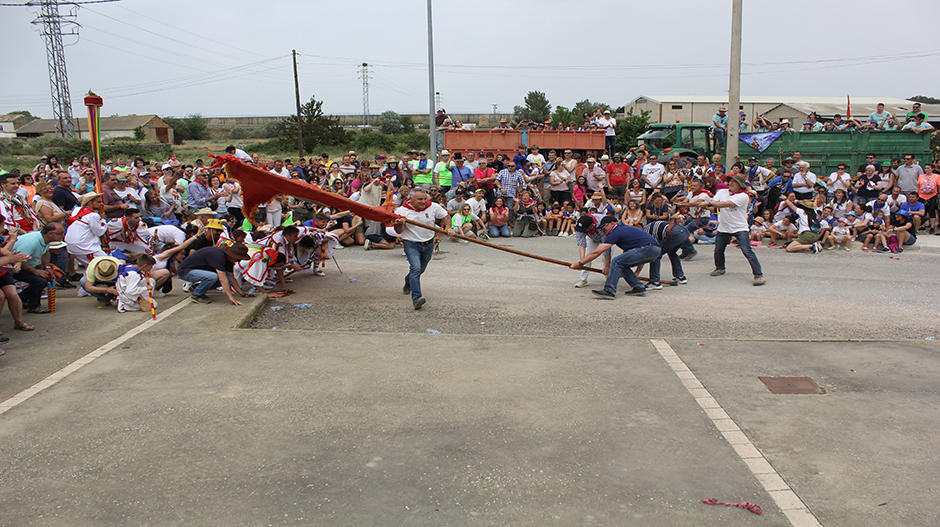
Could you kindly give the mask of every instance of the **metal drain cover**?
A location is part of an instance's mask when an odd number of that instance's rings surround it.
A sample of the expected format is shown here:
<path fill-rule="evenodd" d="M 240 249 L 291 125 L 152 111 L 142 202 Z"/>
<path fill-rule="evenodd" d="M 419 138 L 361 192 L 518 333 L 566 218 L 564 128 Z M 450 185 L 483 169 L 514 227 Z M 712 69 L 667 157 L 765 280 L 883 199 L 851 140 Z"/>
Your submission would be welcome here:
<path fill-rule="evenodd" d="M 808 377 L 758 377 L 765 384 L 770 392 L 776 394 L 826 394 L 825 390 L 817 385 L 813 380 Z"/>

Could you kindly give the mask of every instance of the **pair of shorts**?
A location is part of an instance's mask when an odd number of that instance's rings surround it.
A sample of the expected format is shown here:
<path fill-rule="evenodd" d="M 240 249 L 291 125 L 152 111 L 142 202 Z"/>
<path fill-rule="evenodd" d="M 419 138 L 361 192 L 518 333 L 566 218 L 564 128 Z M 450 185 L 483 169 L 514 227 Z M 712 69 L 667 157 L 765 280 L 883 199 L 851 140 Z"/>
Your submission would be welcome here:
<path fill-rule="evenodd" d="M 810 230 L 807 230 L 800 234 L 795 241 L 803 245 L 810 245 L 816 242 L 819 238 L 819 233 L 816 233 Z"/>
<path fill-rule="evenodd" d="M 15 281 L 12 273 L 8 272 L 3 272 L 0 276 L 0 287 L 11 285 L 15 285 Z"/>

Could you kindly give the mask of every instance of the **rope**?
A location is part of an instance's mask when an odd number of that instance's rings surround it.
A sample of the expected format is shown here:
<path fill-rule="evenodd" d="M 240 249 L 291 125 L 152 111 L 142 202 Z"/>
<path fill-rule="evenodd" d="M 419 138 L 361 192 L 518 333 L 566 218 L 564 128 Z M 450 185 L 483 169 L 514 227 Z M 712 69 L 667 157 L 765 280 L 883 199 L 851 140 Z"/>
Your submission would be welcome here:
<path fill-rule="evenodd" d="M 737 507 L 742 508 L 751 512 L 755 514 L 760 515 L 763 513 L 763 509 L 758 505 L 748 502 L 734 503 L 720 502 L 715 499 L 702 499 L 701 501 L 706 504 L 713 505 L 719 505 Z"/>

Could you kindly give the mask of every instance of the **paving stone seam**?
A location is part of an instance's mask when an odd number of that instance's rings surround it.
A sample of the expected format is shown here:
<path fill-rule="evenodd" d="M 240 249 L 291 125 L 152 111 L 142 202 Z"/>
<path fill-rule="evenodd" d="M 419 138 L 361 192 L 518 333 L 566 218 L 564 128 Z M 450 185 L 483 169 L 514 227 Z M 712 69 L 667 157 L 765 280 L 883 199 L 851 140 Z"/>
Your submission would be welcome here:
<path fill-rule="evenodd" d="M 122 335 L 99 347 L 47 377 L 4 401 L 0 402 L 0 416 L 33 396 L 54 385 L 71 374 L 118 346 L 157 324 L 161 321 L 174 313 L 191 304 L 188 297 L 158 315 L 156 319 L 150 319 L 131 329 Z"/>
<path fill-rule="evenodd" d="M 701 382 L 665 340 L 659 339 L 649 339 L 656 350 L 676 375 L 689 393 L 701 407 L 716 428 L 742 460 L 757 480 L 771 497 L 793 527 L 821 527 L 821 523 L 757 448 Z"/>

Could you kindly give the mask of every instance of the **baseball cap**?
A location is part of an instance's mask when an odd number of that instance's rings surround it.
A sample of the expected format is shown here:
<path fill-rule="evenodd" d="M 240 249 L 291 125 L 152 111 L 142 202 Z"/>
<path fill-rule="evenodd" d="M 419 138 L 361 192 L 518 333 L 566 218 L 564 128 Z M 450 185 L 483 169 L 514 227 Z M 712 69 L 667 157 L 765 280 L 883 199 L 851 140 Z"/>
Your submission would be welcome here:
<path fill-rule="evenodd" d="M 618 221 L 615 217 L 611 216 L 606 216 L 600 220 L 598 227 L 602 228 L 608 224 L 613 223 L 617 223 Z"/>
<path fill-rule="evenodd" d="M 577 221 L 575 227 L 575 232 L 585 233 L 589 232 L 595 224 L 595 219 L 591 214 L 587 214 L 580 217 Z"/>

